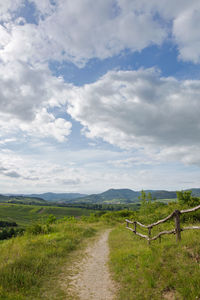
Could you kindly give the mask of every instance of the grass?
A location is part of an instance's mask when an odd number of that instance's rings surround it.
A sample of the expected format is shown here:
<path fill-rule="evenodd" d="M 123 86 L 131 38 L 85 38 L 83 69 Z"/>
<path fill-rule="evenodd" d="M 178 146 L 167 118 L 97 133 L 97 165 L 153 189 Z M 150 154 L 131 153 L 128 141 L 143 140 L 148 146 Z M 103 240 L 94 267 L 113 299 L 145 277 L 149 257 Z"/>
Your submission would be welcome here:
<path fill-rule="evenodd" d="M 170 202 L 177 202 L 177 198 L 174 198 L 170 199 L 156 199 L 155 202 L 161 202 L 167 204 Z"/>
<path fill-rule="evenodd" d="M 119 286 L 118 300 L 122 300 L 167 299 L 186 299 L 191 300 L 200 298 L 200 277 L 199 275 L 200 249 L 199 230 L 183 232 L 181 243 L 177 244 L 174 235 L 164 237 L 161 244 L 157 241 L 152 242 L 150 248 L 147 244 L 147 241 L 139 238 L 125 228 L 125 224 L 117 227 L 111 232 L 109 241 L 110 245 L 110 266 L 113 273 L 114 279 L 118 282 Z M 166 298 L 170 295 L 173 298 Z"/>
<path fill-rule="evenodd" d="M 49 214 L 53 214 L 57 218 L 62 218 L 66 216 L 80 216 L 84 215 L 86 216 L 90 215 L 91 212 L 95 212 L 92 210 L 85 209 L 81 208 L 61 207 L 31 205 L 11 204 L 4 203 L 0 203 L 0 220 L 12 222 L 13 221 L 17 223 L 18 225 L 22 226 L 26 226 L 34 222 L 43 222 L 47 219 Z"/>
<path fill-rule="evenodd" d="M 31 299 L 50 299 L 45 297 L 45 293 L 41 293 L 42 288 L 48 280 L 48 283 L 50 281 L 58 275 L 63 264 L 66 263 L 67 258 L 72 251 L 81 247 L 82 242 L 87 238 L 93 236 L 96 232 L 95 225 L 88 224 L 80 221 L 74 221 L 70 222 L 60 222 L 59 224 L 51 225 L 51 231 L 47 234 L 41 234 L 35 235 L 27 233 L 23 236 L 8 240 L 0 243 L 0 250 L 1 254 L 0 259 L 0 299 L 18 300 Z M 59 299 L 62 299 L 62 292 L 61 290 Z"/>
<path fill-rule="evenodd" d="M 110 251 L 110 268 L 119 288 L 117 298 L 119 300 L 149 300 L 170 299 L 189 300 L 200 299 L 200 241 L 199 237 L 200 231 L 194 230 L 182 232 L 182 241 L 177 245 L 175 235 L 163 236 L 161 245 L 158 241 L 153 241 L 149 247 L 147 241 L 136 236 L 125 228 L 124 218 L 128 218 L 139 221 L 145 224 L 149 224 L 167 216 L 175 209 L 180 208 L 178 203 L 172 203 L 168 205 L 151 204 L 141 208 L 139 212 L 128 210 L 112 212 L 108 212 L 98 218 L 94 215 L 79 219 L 69 218 L 64 220 L 58 220 L 56 224 L 48 226 L 44 225 L 47 217 L 52 214 L 59 218 L 72 215 L 78 216 L 91 213 L 88 209 L 38 206 L 4 204 L 0 204 L 0 220 L 15 221 L 21 225 L 28 225 L 32 222 L 42 221 L 42 225 L 38 227 L 33 225 L 28 227 L 24 236 L 0 242 L 0 299 L 17 300 L 66 299 L 66 294 L 59 288 L 57 279 L 62 272 L 62 266 L 66 265 L 66 261 L 73 266 L 72 254 L 77 249 L 80 259 L 84 243 L 101 229 L 107 226 L 114 228 L 109 237 Z M 175 228 L 173 220 L 155 227 L 152 231 L 152 236 L 165 229 Z M 193 226 L 197 220 L 189 214 L 193 218 L 181 218 L 181 226 L 185 222 L 193 222 Z M 196 217 L 200 220 L 199 212 L 195 212 Z M 142 233 L 147 233 L 145 229 L 141 229 Z"/>

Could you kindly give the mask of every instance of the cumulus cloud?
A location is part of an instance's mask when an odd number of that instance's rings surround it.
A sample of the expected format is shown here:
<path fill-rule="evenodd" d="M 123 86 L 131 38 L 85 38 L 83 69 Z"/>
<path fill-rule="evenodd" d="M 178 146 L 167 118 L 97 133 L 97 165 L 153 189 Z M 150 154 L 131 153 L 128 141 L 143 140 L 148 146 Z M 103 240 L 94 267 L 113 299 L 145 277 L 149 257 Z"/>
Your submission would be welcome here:
<path fill-rule="evenodd" d="M 6 63 L 0 64 L 0 122 L 2 130 L 2 136 L 11 132 L 16 133 L 19 131 L 23 131 L 29 135 L 35 135 L 39 137 L 52 137 L 62 142 L 71 132 L 71 123 L 63 118 L 58 118 L 48 111 L 52 107 L 58 106 L 65 102 L 66 97 L 65 92 L 67 86 L 64 82 L 62 78 L 53 77 L 45 66 L 39 66 L 33 67 L 18 61 Z"/>
<path fill-rule="evenodd" d="M 31 0 L 28 2 L 35 5 L 35 10 L 32 15 L 37 16 L 35 23 L 29 23 L 28 19 L 20 17 L 20 7 L 29 3 L 22 0 L 6 1 L 2 6 L 2 16 L 3 23 L 0 27 L 0 56 L 4 61 L 20 59 L 25 62 L 33 63 L 44 62 L 51 59 L 60 61 L 69 60 L 82 67 L 91 58 L 96 57 L 103 59 L 119 53 L 125 49 L 129 49 L 132 51 L 139 51 L 153 44 L 160 45 L 167 37 L 172 36 L 178 47 L 181 59 L 186 60 L 190 60 L 196 63 L 200 61 L 199 42 L 200 35 L 198 30 L 200 5 L 198 0 L 179 0 L 175 2 L 172 0 L 166 0 L 162 1 L 156 0 L 149 1 L 143 0 L 110 0 L 104 1 L 98 0 L 94 2 L 93 0 L 82 1 L 58 0 L 53 2 L 49 0 L 40 1 L 36 0 Z M 13 17 L 13 12 L 17 12 L 18 17 Z"/>
<path fill-rule="evenodd" d="M 200 3 L 199 1 L 193 5 L 191 5 L 189 9 L 185 10 L 182 14 L 178 15 L 173 24 L 173 32 L 175 40 L 179 47 L 180 54 L 179 55 L 180 59 L 187 61 L 191 61 L 195 63 L 200 63 L 200 33 L 198 29 L 199 29 L 200 25 Z"/>
<path fill-rule="evenodd" d="M 47 111 L 44 107 L 42 110 L 37 113 L 33 122 L 29 123 L 24 123 L 20 122 L 19 127 L 22 131 L 26 132 L 28 135 L 33 136 L 42 137 L 40 138 L 48 137 L 52 137 L 61 142 L 65 140 L 67 136 L 71 133 L 71 129 L 72 125 L 71 122 L 69 122 L 62 118 L 55 118 L 53 114 L 47 112 Z"/>
<path fill-rule="evenodd" d="M 7 0 L 5 1 L 1 1 L 0 4 L 0 21 L 3 21 L 6 22 L 13 18 L 13 13 L 17 11 L 23 6 L 25 1 L 23 0 Z"/>
<path fill-rule="evenodd" d="M 139 51 L 152 44 L 161 44 L 170 31 L 178 45 L 181 59 L 199 62 L 200 57 L 199 36 L 198 26 L 200 5 L 196 0 L 188 1 L 184 0 L 175 2 L 170 0 L 169 1 L 121 0 L 96 1 L 88 0 L 84 2 L 80 0 L 72 1 L 58 0 L 54 2 L 47 0 L 43 1 L 33 0 L 28 1 L 36 6 L 32 14 L 37 16 L 37 22 L 28 23 L 28 18 L 20 17 L 20 9 L 29 3 L 20 0 L 2 2 L 1 6 L 0 41 L 0 103 L 1 125 L 7 133 L 12 124 L 13 132 L 18 129 L 31 134 L 38 132 L 39 136 L 52 136 L 62 142 L 70 133 L 71 124 L 61 118 L 57 119 L 53 114 L 48 112 L 48 108 L 66 103 L 66 90 L 69 88 L 62 79 L 53 77 L 48 69 L 46 62 L 50 60 L 69 60 L 81 66 L 93 57 L 104 58 L 114 55 L 128 48 L 132 51 Z M 115 137 L 113 130 L 112 138 L 114 144 L 117 138 L 125 141 L 126 137 L 122 129 Z M 143 135 L 142 124 L 135 130 L 138 132 L 134 138 L 136 144 L 139 132 Z M 99 129 L 90 130 L 90 135 L 101 135 L 101 132 L 95 134 Z M 12 121 L 6 126 L 5 122 L 8 118 Z M 115 89 L 115 99 L 120 99 Z M 109 135 L 108 139 L 112 141 L 108 131 L 105 136 Z M 82 103 L 84 111 L 86 103 Z M 150 86 L 146 92 L 150 93 Z M 176 85 L 171 82 L 171 87 Z M 120 108 L 121 99 L 118 104 Z M 152 136 L 148 135 L 147 140 Z"/>
<path fill-rule="evenodd" d="M 3 38 L 1 44 L 0 57 L 5 61 L 18 58 L 23 61 L 34 63 L 38 61 L 43 62 L 49 59 L 60 60 L 69 60 L 81 66 L 91 58 L 96 57 L 103 59 L 118 53 L 127 48 L 133 51 L 139 51 L 151 44 L 161 44 L 166 35 L 166 31 L 160 23 L 152 14 L 144 10 L 139 12 L 133 8 L 129 10 L 125 9 L 127 5 L 118 4 L 115 0 L 102 1 L 98 0 L 94 2 L 90 0 L 85 1 L 77 0 L 73 2 L 68 0 L 59 0 L 52 4 L 52 1 L 42 1 L 32 0 L 30 2 L 35 4 L 36 9 L 35 14 L 38 14 L 39 22 L 35 24 L 21 21 L 17 19 L 12 22 L 8 22 L 0 27 L 0 34 Z"/>
<path fill-rule="evenodd" d="M 83 171 L 75 169 L 70 167 L 65 163 L 57 164 L 50 162 L 44 158 L 40 160 L 34 158 L 30 156 L 26 157 L 18 155 L 11 151 L 5 152 L 1 151 L 0 166 L 0 175 L 1 181 L 6 183 L 7 187 L 7 177 L 12 178 L 12 183 L 17 187 L 18 178 L 21 184 L 26 190 L 27 181 L 29 181 L 29 188 L 34 189 L 38 184 L 42 187 L 52 185 L 52 188 L 59 190 L 60 188 L 65 189 L 65 185 L 69 188 L 81 184 L 84 180 L 85 174 Z M 56 172 L 57 169 L 60 172 Z"/>
<path fill-rule="evenodd" d="M 199 99 L 200 89 L 200 80 L 186 80 L 180 81 L 172 77 L 165 78 L 160 76 L 160 72 L 154 69 L 141 70 L 135 71 L 113 71 L 109 72 L 96 82 L 82 87 L 74 87 L 69 93 L 69 102 L 68 113 L 76 120 L 80 122 L 84 127 L 83 131 L 89 138 L 101 138 L 105 141 L 125 149 L 134 148 L 144 148 L 150 151 L 161 151 L 165 148 L 180 147 L 199 146 L 200 136 L 200 121 L 199 117 L 200 103 Z"/>

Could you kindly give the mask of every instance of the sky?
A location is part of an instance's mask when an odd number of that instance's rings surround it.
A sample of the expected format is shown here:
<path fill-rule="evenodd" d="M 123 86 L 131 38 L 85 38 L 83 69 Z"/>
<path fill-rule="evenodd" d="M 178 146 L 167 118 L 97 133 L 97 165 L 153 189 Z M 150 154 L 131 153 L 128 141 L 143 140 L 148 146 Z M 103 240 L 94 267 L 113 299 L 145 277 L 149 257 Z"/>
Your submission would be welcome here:
<path fill-rule="evenodd" d="M 78 192 L 83 193 L 99 193 L 111 188 L 183 190 L 181 189 L 200 187 L 200 18 L 200 0 L 72 0 L 0 0 L 0 193 Z"/>

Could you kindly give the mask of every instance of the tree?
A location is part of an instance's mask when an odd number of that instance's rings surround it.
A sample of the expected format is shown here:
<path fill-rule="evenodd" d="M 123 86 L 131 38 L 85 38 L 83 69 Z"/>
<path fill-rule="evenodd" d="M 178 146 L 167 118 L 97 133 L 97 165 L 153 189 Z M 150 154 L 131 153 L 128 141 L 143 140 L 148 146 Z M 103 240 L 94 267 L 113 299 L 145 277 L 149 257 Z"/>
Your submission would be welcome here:
<path fill-rule="evenodd" d="M 192 191 L 177 191 L 177 196 L 178 202 L 182 205 L 187 205 L 191 207 L 198 206 L 200 203 L 200 198 L 196 197 L 193 197 L 192 195 Z"/>
<path fill-rule="evenodd" d="M 147 200 L 148 202 L 152 202 L 153 198 L 151 193 L 149 192 L 147 196 Z"/>
<path fill-rule="evenodd" d="M 140 209 L 141 213 L 146 214 L 152 213 L 154 209 L 154 204 L 152 202 L 152 195 L 149 191 L 148 195 L 143 189 L 141 192 L 141 195 L 138 197 L 139 201 L 140 199 L 141 205 Z"/>

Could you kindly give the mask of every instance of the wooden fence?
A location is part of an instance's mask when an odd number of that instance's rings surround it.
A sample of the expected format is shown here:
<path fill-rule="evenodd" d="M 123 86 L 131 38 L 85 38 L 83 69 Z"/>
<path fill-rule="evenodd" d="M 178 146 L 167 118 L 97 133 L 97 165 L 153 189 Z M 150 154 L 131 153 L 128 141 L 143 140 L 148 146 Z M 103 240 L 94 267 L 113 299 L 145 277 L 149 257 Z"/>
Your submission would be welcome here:
<path fill-rule="evenodd" d="M 181 228 L 180 223 L 180 215 L 182 214 L 196 211 L 200 209 L 200 205 L 198 206 L 190 209 L 184 210 L 178 211 L 180 210 L 176 210 L 167 217 L 163 219 L 149 225 L 145 225 L 137 221 L 131 221 L 127 219 L 125 220 L 126 222 L 126 228 L 130 230 L 137 235 L 141 237 L 146 239 L 150 245 L 150 242 L 159 238 L 159 239 L 161 243 L 161 236 L 165 234 L 176 234 L 176 240 L 177 242 L 181 240 L 181 231 L 192 229 L 200 229 L 200 226 L 193 226 Z M 151 235 L 151 231 L 153 227 L 172 219 L 174 217 L 175 227 L 173 230 L 159 232 L 156 236 L 152 237 Z M 137 232 L 137 225 L 138 225 L 144 228 L 148 229 L 148 235 L 140 234 L 142 233 Z M 133 224 L 134 228 L 129 227 L 129 224 Z"/>

